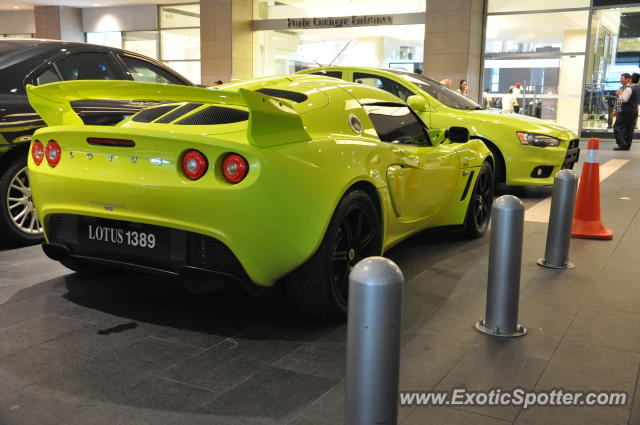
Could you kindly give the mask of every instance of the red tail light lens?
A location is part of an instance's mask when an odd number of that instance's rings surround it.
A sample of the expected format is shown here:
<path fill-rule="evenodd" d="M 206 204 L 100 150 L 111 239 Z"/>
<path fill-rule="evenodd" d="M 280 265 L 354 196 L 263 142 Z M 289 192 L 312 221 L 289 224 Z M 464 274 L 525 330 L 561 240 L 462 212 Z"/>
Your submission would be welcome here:
<path fill-rule="evenodd" d="M 227 155 L 223 160 L 222 165 L 222 169 L 225 179 L 231 183 L 238 183 L 244 179 L 248 173 L 249 167 L 248 163 L 245 158 L 237 154 L 233 153 Z"/>
<path fill-rule="evenodd" d="M 184 172 L 187 177 L 192 180 L 196 180 L 200 178 L 204 175 L 208 168 L 208 162 L 206 158 L 203 154 L 195 150 L 191 150 L 186 152 L 183 158 L 182 164 Z"/>
<path fill-rule="evenodd" d="M 45 154 L 44 147 L 40 141 L 36 140 L 33 144 L 32 147 L 31 152 L 33 160 L 37 165 L 41 164 L 44 158 Z"/>
<path fill-rule="evenodd" d="M 59 145 L 56 141 L 49 141 L 46 147 L 45 152 L 45 156 L 50 166 L 53 167 L 57 166 L 60 161 L 61 157 L 61 149 Z"/>

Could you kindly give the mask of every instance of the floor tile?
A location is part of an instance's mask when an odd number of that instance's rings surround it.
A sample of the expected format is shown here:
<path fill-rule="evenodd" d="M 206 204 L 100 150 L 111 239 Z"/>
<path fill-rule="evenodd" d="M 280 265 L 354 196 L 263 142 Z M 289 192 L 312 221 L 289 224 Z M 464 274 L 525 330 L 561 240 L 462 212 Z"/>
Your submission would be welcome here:
<path fill-rule="evenodd" d="M 632 395 L 634 390 L 638 374 L 638 369 L 640 365 L 640 354 L 632 352 L 591 345 L 587 345 L 585 342 L 577 343 L 566 341 L 560 345 L 535 388 L 544 389 L 563 388 L 567 390 L 585 391 L 596 390 L 625 391 Z"/>
<path fill-rule="evenodd" d="M 477 414 L 471 412 L 467 412 L 446 407 L 416 407 L 413 411 L 404 421 L 400 422 L 401 425 L 428 425 L 432 424 L 445 425 L 505 425 L 511 423 L 502 420 Z"/>
<path fill-rule="evenodd" d="M 334 385 L 335 381 L 324 378 L 273 368 L 268 368 L 215 399 L 205 407 L 205 411 L 218 415 L 240 417 L 244 418 L 245 423 L 257 424 L 266 424 L 285 423 L 296 417 L 309 405 Z"/>
<path fill-rule="evenodd" d="M 637 331 L 640 327 L 640 314 L 617 310 L 600 306 L 588 305 L 584 305 L 576 317 L 569 330 L 566 337 L 570 341 L 604 346 L 626 350 L 640 352 L 640 335 Z"/>

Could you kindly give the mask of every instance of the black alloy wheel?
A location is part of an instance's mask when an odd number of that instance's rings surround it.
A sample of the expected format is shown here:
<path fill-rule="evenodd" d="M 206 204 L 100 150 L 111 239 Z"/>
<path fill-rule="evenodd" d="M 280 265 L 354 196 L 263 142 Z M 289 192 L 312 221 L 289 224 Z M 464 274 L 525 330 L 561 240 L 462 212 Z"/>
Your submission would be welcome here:
<path fill-rule="evenodd" d="M 380 255 L 382 243 L 382 233 L 378 209 L 369 195 L 361 190 L 353 190 L 345 195 L 339 203 L 333 215 L 320 247 L 309 260 L 295 271 L 285 278 L 287 294 L 294 307 L 302 313 L 325 320 L 343 320 L 347 317 L 349 274 L 358 261 L 370 256 Z"/>
<path fill-rule="evenodd" d="M 353 267 L 362 259 L 379 254 L 380 247 L 375 245 L 379 224 L 372 221 L 377 217 L 373 217 L 357 204 L 351 204 L 346 212 L 342 217 L 333 242 L 333 252 L 331 266 L 331 284 L 334 295 L 340 304 L 346 306 L 348 301 L 348 277 Z"/>
<path fill-rule="evenodd" d="M 493 202 L 494 192 L 494 182 L 493 169 L 489 163 L 485 162 L 479 170 L 473 192 L 470 198 L 464 228 L 466 234 L 471 237 L 476 238 L 482 236 L 486 231 L 489 224 Z"/>

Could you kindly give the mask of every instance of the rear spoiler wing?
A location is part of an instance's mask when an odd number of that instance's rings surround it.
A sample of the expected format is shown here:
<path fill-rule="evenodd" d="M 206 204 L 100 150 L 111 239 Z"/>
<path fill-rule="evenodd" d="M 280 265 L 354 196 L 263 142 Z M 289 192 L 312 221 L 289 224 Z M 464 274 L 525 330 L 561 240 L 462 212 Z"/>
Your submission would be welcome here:
<path fill-rule="evenodd" d="M 128 81 L 90 80 L 51 83 L 40 86 L 27 85 L 27 94 L 31 105 L 48 126 L 84 125 L 83 121 L 71 106 L 71 101 L 86 100 L 113 100 L 187 102 L 240 106 L 247 107 L 249 111 L 248 139 L 250 144 L 259 147 L 268 147 L 286 143 L 310 140 L 302 120 L 292 102 L 241 88 L 237 91 L 214 89 L 186 86 Z"/>

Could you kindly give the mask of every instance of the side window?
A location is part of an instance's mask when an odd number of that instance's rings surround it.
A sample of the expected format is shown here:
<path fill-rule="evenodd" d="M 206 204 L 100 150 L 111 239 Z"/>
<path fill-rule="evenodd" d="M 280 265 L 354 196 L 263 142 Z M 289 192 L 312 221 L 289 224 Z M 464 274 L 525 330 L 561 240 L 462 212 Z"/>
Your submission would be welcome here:
<path fill-rule="evenodd" d="M 79 53 L 73 54 L 58 61 L 56 65 L 61 75 L 63 80 L 107 80 L 118 79 L 118 75 L 116 71 L 116 66 L 111 59 L 108 54 L 102 53 L 86 52 L 88 53 Z"/>
<path fill-rule="evenodd" d="M 354 82 L 363 84 L 379 88 L 398 96 L 402 101 L 406 101 L 408 97 L 415 94 L 407 88 L 400 84 L 386 77 L 376 75 L 356 72 L 354 75 Z"/>
<path fill-rule="evenodd" d="M 52 67 L 48 67 L 45 71 L 40 74 L 35 80 L 35 85 L 41 85 L 60 81 L 60 79 L 57 73 Z"/>
<path fill-rule="evenodd" d="M 342 79 L 342 71 L 323 71 L 325 70 L 321 71 L 311 73 L 311 74 L 316 75 L 321 75 L 335 78 Z"/>
<path fill-rule="evenodd" d="M 431 143 L 424 125 L 406 105 L 386 103 L 382 104 L 363 105 L 370 118 L 381 141 L 391 143 L 395 143 L 412 144 L 430 147 Z"/>
<path fill-rule="evenodd" d="M 164 83 L 184 85 L 184 83 L 176 77 L 156 66 L 143 60 L 127 56 L 120 56 L 124 63 L 128 72 L 135 81 L 158 83 Z"/>

